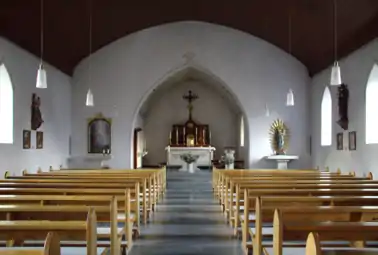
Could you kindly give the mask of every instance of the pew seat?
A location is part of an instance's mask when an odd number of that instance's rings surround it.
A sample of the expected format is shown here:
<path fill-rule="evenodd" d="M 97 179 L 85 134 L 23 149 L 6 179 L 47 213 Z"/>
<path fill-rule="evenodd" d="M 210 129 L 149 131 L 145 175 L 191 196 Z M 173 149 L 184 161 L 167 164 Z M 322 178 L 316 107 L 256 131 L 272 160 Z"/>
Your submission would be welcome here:
<path fill-rule="evenodd" d="M 19 247 L 15 248 L 15 247 L 0 249 L 0 255 L 61 255 L 60 243 L 60 239 L 56 232 L 49 232 L 47 235 L 45 240 L 43 244 L 43 248 L 39 249 L 27 247 Z"/>

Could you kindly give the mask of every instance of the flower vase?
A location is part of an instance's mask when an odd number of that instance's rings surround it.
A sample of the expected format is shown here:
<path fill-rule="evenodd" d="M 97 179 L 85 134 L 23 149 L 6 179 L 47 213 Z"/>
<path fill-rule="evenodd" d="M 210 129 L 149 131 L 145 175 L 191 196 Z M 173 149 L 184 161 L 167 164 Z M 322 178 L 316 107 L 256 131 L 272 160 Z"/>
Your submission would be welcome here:
<path fill-rule="evenodd" d="M 229 163 L 231 164 L 226 164 L 225 167 L 227 169 L 234 169 L 234 163 Z"/>
<path fill-rule="evenodd" d="M 188 168 L 188 172 L 190 173 L 194 173 L 194 163 L 189 163 L 187 164 Z"/>

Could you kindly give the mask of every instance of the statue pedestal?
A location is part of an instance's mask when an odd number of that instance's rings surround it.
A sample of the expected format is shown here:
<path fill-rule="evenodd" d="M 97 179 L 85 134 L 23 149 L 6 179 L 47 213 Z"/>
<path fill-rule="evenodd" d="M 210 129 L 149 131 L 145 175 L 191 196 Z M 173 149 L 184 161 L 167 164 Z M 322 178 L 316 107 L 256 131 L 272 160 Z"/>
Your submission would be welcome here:
<path fill-rule="evenodd" d="M 272 160 L 276 161 L 277 165 L 277 169 L 288 169 L 288 163 L 293 160 L 298 160 L 299 158 L 298 156 L 294 155 L 271 155 L 273 156 L 268 156 L 264 158 L 267 160 Z"/>

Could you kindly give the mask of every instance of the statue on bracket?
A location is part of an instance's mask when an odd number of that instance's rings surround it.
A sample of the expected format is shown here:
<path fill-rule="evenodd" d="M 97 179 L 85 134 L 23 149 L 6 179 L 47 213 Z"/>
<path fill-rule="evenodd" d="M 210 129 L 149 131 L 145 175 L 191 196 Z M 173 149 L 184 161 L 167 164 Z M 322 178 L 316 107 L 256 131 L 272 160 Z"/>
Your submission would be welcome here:
<path fill-rule="evenodd" d="M 339 119 L 337 122 L 338 125 L 344 130 L 348 130 L 348 122 L 349 124 L 348 115 L 348 109 L 349 91 L 347 85 L 343 84 L 338 87 L 338 103 Z"/>
<path fill-rule="evenodd" d="M 32 94 L 31 114 L 31 130 L 36 130 L 41 127 L 41 126 L 44 121 L 43 122 L 42 115 L 40 109 L 41 101 L 40 97 L 35 93 Z"/>
<path fill-rule="evenodd" d="M 110 118 L 106 118 L 100 113 L 92 118 L 88 119 L 88 124 L 87 128 L 88 132 L 88 153 L 92 153 L 111 154 L 111 124 L 112 120 Z"/>

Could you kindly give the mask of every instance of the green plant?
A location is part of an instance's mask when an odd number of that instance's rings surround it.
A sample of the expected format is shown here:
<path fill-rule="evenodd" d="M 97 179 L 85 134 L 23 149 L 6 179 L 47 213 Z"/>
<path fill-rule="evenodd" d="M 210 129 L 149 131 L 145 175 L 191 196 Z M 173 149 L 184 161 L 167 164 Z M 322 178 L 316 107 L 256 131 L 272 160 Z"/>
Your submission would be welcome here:
<path fill-rule="evenodd" d="M 185 153 L 185 154 L 180 155 L 180 158 L 185 162 L 188 164 L 190 164 L 196 161 L 199 157 L 199 155 L 193 155 L 189 153 Z"/>

